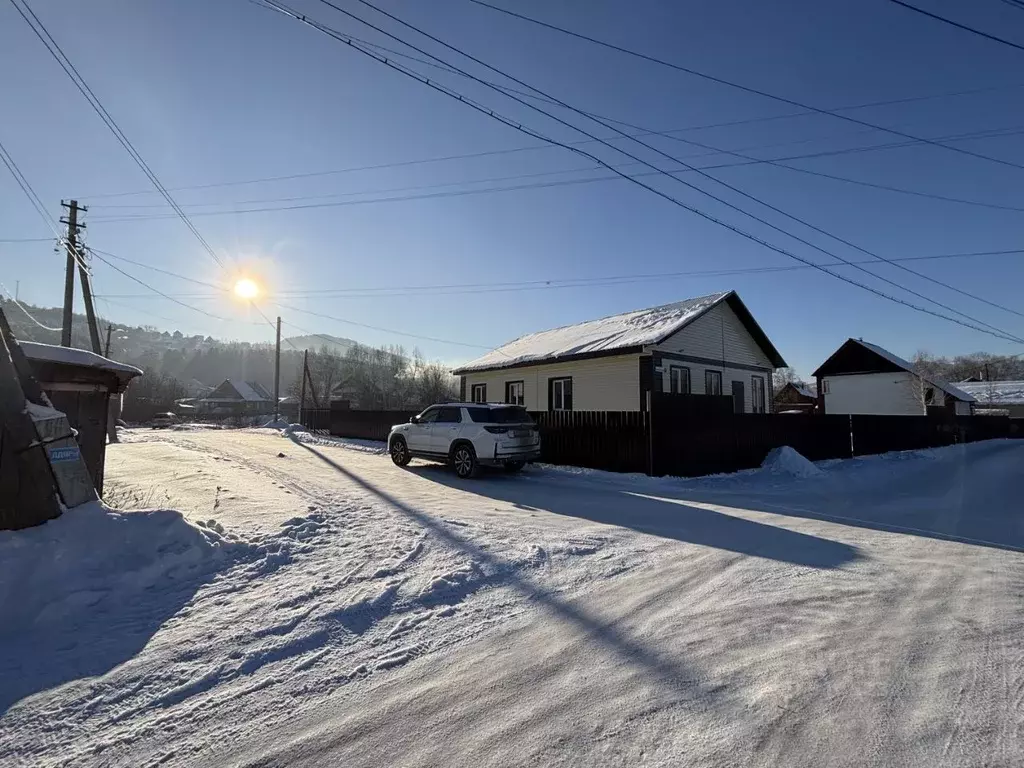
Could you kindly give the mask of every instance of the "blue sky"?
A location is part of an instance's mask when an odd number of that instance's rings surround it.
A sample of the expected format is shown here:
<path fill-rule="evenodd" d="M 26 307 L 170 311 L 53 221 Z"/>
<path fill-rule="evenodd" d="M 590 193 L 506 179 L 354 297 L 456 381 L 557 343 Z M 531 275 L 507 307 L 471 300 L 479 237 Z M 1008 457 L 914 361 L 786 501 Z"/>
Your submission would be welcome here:
<path fill-rule="evenodd" d="M 157 194 L 106 196 L 149 189 L 147 181 L 9 4 L 0 4 L 1 139 L 56 219 L 60 199 L 75 196 L 87 206 L 88 244 L 114 254 L 221 285 L 240 272 L 257 274 L 280 295 L 263 299 L 263 310 L 305 330 L 420 348 L 428 357 L 457 362 L 478 354 L 475 348 L 409 338 L 282 309 L 275 302 L 370 325 L 488 347 L 530 331 L 731 288 L 738 291 L 788 361 L 807 374 L 849 336 L 863 337 L 901 353 L 1024 352 L 1024 347 L 912 311 L 813 270 L 653 279 L 583 288 L 449 294 L 426 286 L 789 266 L 795 263 L 622 180 L 390 202 L 207 216 L 200 213 L 246 208 L 344 201 L 595 177 L 589 162 L 558 147 L 402 166 L 396 163 L 533 146 L 538 143 L 283 16 L 242 0 L 35 2 L 33 8 L 158 176 L 171 188 L 382 165 L 391 167 L 272 182 L 174 191 L 174 195 L 231 269 L 222 272 L 177 218 L 112 219 L 168 213 Z M 808 0 L 696 2 L 522 0 L 516 10 L 759 89 L 825 108 L 988 88 L 992 91 L 848 111 L 860 119 L 928 138 L 1024 126 L 1024 53 L 950 28 L 881 0 L 841 4 Z M 660 131 L 791 114 L 796 109 L 544 30 L 461 0 L 380 1 L 384 8 L 581 109 Z M 736 187 L 886 258 L 1019 248 L 1024 213 L 911 197 L 757 164 L 709 171 Z M 1024 208 L 1024 170 L 970 158 L 928 144 L 794 160 L 803 168 L 883 185 Z M 94 264 L 100 311 L 121 322 L 255 341 L 273 338 L 262 319 L 214 291 L 121 262 L 117 265 L 187 303 L 231 318 L 224 323 L 152 295 L 105 264 Z M 827 116 L 816 115 L 689 131 L 676 136 L 770 159 L 900 141 Z M 1022 312 L 1022 254 L 907 262 L 915 270 Z M 36 305 L 61 302 L 63 261 L 47 242 L 0 243 L 2 282 Z M 876 272 L 1015 335 L 1024 334 L 1023 319 L 884 264 Z M 817 263 L 833 260 L 662 176 L 647 183 Z M 921 0 L 923 7 L 1024 41 L 1024 12 L 993 0 L 969 4 Z M 560 141 L 585 138 L 472 82 L 415 64 L 436 79 Z M 0 175 L 0 240 L 46 237 L 50 234 L 6 172 Z M 691 174 L 691 181 L 849 260 L 868 258 Z M 398 46 L 314 0 L 296 0 L 295 7 L 342 31 L 392 47 Z M 1022 134 L 959 141 L 956 145 L 1024 165 Z M 645 140 L 674 156 L 714 165 L 735 160 L 657 135 Z M 448 59 L 455 56 L 349 0 L 339 4 Z M 403 295 L 315 296 L 307 291 L 397 287 Z M 925 303 L 847 266 L 837 271 L 919 304 Z M 629 159 L 600 144 L 584 147 L 615 165 Z M 630 150 L 665 168 L 670 162 L 635 144 Z M 460 187 L 463 181 L 564 172 Z M 605 138 L 611 131 L 560 111 Z M 461 59 L 457 62 L 482 76 L 496 77 Z"/>

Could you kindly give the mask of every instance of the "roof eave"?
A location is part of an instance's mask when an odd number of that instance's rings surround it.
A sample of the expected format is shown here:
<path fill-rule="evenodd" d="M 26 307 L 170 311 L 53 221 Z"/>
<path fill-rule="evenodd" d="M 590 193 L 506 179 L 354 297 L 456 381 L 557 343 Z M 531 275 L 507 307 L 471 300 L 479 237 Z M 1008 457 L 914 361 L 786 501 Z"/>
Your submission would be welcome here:
<path fill-rule="evenodd" d="M 639 354 L 645 350 L 645 345 L 639 344 L 604 350 L 541 358 L 533 360 L 518 361 L 502 365 L 494 365 L 476 368 L 458 368 L 451 371 L 452 375 L 461 376 L 471 374 L 502 370 L 508 370 L 526 367 L 533 367 L 612 356 Z"/>

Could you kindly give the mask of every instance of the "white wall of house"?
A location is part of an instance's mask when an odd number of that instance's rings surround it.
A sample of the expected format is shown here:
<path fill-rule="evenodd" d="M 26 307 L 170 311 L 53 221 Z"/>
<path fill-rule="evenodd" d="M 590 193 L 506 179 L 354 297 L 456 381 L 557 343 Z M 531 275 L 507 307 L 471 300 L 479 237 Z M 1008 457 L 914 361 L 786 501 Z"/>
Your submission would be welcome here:
<path fill-rule="evenodd" d="M 719 365 L 707 365 L 683 361 L 663 359 L 662 363 L 663 371 L 654 375 L 662 377 L 662 392 L 670 392 L 670 367 L 675 366 L 690 369 L 691 394 L 710 394 L 706 389 L 705 371 L 709 370 L 722 372 L 722 394 L 732 397 L 732 381 L 739 381 L 743 383 L 744 391 L 744 412 L 748 413 L 753 412 L 753 388 L 752 377 L 757 377 L 763 380 L 765 388 L 765 412 L 772 412 L 772 386 L 770 369 L 762 372 L 743 369 L 737 369 Z"/>
<path fill-rule="evenodd" d="M 891 373 L 854 374 L 823 377 L 825 414 L 925 415 L 926 408 L 922 400 L 921 379 L 909 372 Z"/>
<path fill-rule="evenodd" d="M 520 381 L 524 383 L 525 407 L 529 410 L 548 410 L 548 379 L 571 376 L 573 380 L 573 410 L 580 410 L 639 411 L 639 354 L 629 354 L 476 373 L 465 373 L 465 398 L 471 399 L 473 384 L 485 383 L 487 402 L 505 402 L 505 382 Z"/>
<path fill-rule="evenodd" d="M 690 369 L 691 394 L 708 394 L 705 388 L 705 370 L 722 371 L 722 394 L 732 396 L 732 381 L 743 382 L 745 412 L 753 412 L 752 377 L 757 376 L 765 380 L 765 412 L 771 411 L 771 378 L 772 362 L 727 303 L 722 302 L 654 348 L 655 351 L 667 352 L 717 362 L 699 362 L 663 359 L 662 391 L 671 392 L 669 366 L 682 366 Z M 731 367 L 727 363 L 757 366 L 765 370 L 755 371 Z"/>

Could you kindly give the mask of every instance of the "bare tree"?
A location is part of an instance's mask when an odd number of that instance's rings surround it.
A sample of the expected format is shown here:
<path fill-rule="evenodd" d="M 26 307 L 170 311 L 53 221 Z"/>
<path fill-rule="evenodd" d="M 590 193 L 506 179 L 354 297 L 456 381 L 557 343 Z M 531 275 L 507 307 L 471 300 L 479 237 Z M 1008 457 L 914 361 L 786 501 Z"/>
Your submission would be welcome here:
<path fill-rule="evenodd" d="M 778 394 L 788 383 L 803 384 L 796 372 L 792 367 L 776 368 L 772 374 L 772 381 L 774 394 Z"/>

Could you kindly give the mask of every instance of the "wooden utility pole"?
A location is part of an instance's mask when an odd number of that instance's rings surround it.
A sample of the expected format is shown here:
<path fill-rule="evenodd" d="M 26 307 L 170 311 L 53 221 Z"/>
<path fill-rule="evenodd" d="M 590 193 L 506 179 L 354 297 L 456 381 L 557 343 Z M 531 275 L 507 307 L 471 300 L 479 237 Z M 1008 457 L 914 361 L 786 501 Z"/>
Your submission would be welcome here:
<path fill-rule="evenodd" d="M 281 338 L 281 319 L 279 315 L 276 320 L 276 339 L 275 362 L 274 387 L 274 422 L 278 422 L 279 414 L 280 368 Z"/>
<path fill-rule="evenodd" d="M 85 209 L 79 207 L 76 200 L 71 200 L 67 203 L 61 202 L 63 207 L 68 208 L 68 216 L 61 218 L 61 222 L 67 224 L 67 233 L 65 246 L 67 252 L 65 276 L 65 284 L 61 346 L 71 347 L 73 314 L 74 290 L 74 275 L 78 249 L 77 236 L 79 227 L 78 220 L 78 212 Z"/>
<path fill-rule="evenodd" d="M 308 348 L 304 352 L 302 377 L 300 391 L 300 399 L 298 415 L 298 422 L 304 425 L 303 416 L 306 394 L 306 386 L 308 359 Z"/>
<path fill-rule="evenodd" d="M 80 255 L 78 266 L 83 296 L 83 300 L 86 311 L 87 321 L 92 349 L 94 353 L 99 354 L 103 353 L 100 341 L 97 320 L 95 314 L 91 289 L 91 278 L 84 262 L 84 258 Z"/>
<path fill-rule="evenodd" d="M 106 331 L 106 338 L 103 356 L 109 358 L 111 341 L 112 324 L 108 324 Z"/>

